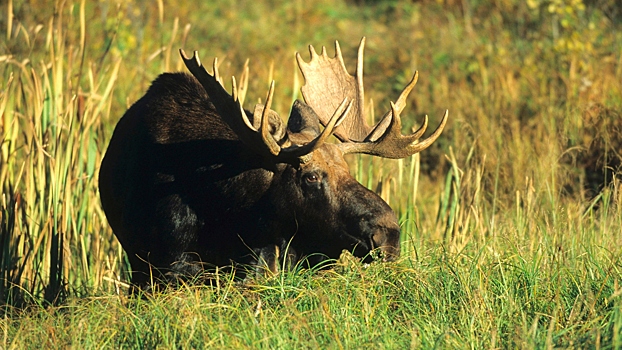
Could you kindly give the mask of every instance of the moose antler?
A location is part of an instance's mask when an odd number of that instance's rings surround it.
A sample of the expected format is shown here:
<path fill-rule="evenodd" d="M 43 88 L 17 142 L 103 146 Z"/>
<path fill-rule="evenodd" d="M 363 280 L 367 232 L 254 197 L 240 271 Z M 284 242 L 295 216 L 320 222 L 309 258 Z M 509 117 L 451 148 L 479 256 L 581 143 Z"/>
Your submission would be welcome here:
<path fill-rule="evenodd" d="M 180 53 L 186 66 L 204 88 L 221 117 L 244 144 L 261 155 L 272 158 L 276 161 L 289 161 L 296 158 L 306 159 L 304 156 L 312 152 L 323 144 L 344 119 L 352 106 L 352 102 L 348 103 L 348 99 L 344 98 L 331 117 L 327 119 L 323 132 L 309 143 L 302 145 L 292 145 L 288 147 L 281 147 L 274 138 L 269 129 L 269 113 L 274 113 L 270 110 L 274 91 L 274 81 L 270 84 L 265 106 L 261 108 L 255 108 L 253 119 L 255 126 L 249 120 L 243 108 L 241 100 L 246 89 L 247 72 L 240 89 L 237 88 L 236 81 L 232 76 L 233 96 L 226 91 L 219 81 L 219 76 L 217 68 L 217 59 L 214 60 L 214 74 L 209 74 L 202 64 L 196 51 L 191 58 L 187 57 L 184 51 L 180 49 Z"/>
<path fill-rule="evenodd" d="M 358 49 L 357 68 L 354 76 L 350 75 L 346 69 L 338 41 L 335 42 L 335 55 L 332 59 L 327 56 L 325 47 L 322 48 L 322 53 L 318 56 L 313 46 L 309 46 L 311 58 L 308 63 L 303 60 L 298 52 L 296 55 L 298 64 L 305 79 L 305 84 L 301 89 L 305 102 L 314 109 L 323 125 L 327 126 L 329 111 L 340 99 L 347 98 L 355 101 L 353 111 L 333 133 L 343 142 L 339 145 L 343 153 L 364 153 L 389 158 L 403 158 L 423 150 L 433 143 L 441 134 L 447 121 L 448 110 L 444 115 L 439 126 L 432 135 L 421 141 L 417 141 L 427 129 L 428 119 L 426 115 L 423 125 L 412 135 L 405 136 L 401 134 L 401 121 L 400 114 L 406 106 L 406 99 L 416 83 L 418 78 L 417 71 L 411 81 L 400 94 L 395 104 L 391 103 L 391 108 L 374 127 L 370 127 L 365 120 L 363 77 L 363 61 L 365 41 L 363 36 Z"/>

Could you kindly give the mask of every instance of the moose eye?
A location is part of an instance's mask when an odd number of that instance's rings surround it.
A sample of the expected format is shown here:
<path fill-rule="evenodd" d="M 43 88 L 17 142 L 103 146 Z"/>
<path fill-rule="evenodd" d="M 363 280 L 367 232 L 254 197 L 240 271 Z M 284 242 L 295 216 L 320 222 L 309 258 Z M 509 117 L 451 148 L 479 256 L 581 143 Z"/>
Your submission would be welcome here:
<path fill-rule="evenodd" d="M 304 177 L 305 182 L 310 183 L 315 183 L 319 181 L 319 177 L 317 174 L 313 173 L 308 173 L 310 174 L 305 174 Z"/>

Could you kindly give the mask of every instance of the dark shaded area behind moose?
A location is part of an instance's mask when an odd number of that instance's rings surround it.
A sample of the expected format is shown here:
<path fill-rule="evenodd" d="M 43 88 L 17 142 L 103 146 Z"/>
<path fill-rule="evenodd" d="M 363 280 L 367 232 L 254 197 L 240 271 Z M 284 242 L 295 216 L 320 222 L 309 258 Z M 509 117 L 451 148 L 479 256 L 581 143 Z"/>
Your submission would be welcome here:
<path fill-rule="evenodd" d="M 382 119 L 373 128 L 365 123 L 362 68 L 364 37 L 359 48 L 357 71 L 353 76 L 346 71 L 338 43 L 335 57 L 328 57 L 325 51 L 318 55 L 311 46 L 311 60 L 307 63 L 298 55 L 299 66 L 306 80 L 302 90 L 305 102 L 295 101 L 286 128 L 270 106 L 273 84 L 265 104 L 256 106 L 253 113 L 242 109 L 246 75 L 230 94 L 221 86 L 215 63 L 213 75 L 207 73 L 195 54 L 191 59 L 181 54 L 192 75 L 181 73 L 166 73 L 157 78 L 144 96 L 127 111 L 116 127 L 100 169 L 100 194 L 103 207 L 111 227 L 128 255 L 133 272 L 132 284 L 145 287 L 153 280 L 166 282 L 178 277 L 194 275 L 204 267 L 227 266 L 234 264 L 255 265 L 257 270 L 277 271 L 280 266 L 290 266 L 304 258 L 311 266 L 327 259 L 337 259 L 343 250 L 349 250 L 356 256 L 371 259 L 370 251 L 377 250 L 385 260 L 394 260 L 400 253 L 400 230 L 396 216 L 387 203 L 352 177 L 343 156 L 348 153 L 363 153 L 390 158 L 402 158 L 424 150 L 439 137 L 447 120 L 447 113 L 434 133 L 427 138 L 420 140 L 427 127 L 427 118 L 415 133 L 405 136 L 401 134 L 400 112 L 404 109 L 407 96 L 416 83 L 417 73 Z M 324 142 L 333 133 L 342 143 L 336 144 Z M 246 269 L 238 269 L 242 277 Z"/>

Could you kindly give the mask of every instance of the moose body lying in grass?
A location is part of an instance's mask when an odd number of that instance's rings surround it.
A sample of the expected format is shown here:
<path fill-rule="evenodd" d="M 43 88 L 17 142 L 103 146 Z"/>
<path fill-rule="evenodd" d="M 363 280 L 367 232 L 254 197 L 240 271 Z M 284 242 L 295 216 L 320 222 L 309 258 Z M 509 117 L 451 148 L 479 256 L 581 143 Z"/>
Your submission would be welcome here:
<path fill-rule="evenodd" d="M 154 81 L 146 94 L 129 109 L 117 125 L 101 165 L 99 185 L 102 204 L 112 229 L 128 255 L 132 270 L 132 284 L 143 287 L 153 280 L 167 280 L 180 275 L 193 275 L 206 267 L 253 265 L 274 271 L 305 259 L 312 265 L 327 259 L 337 259 L 344 249 L 359 257 L 366 257 L 376 248 L 387 261 L 400 255 L 400 229 L 396 216 L 386 202 L 356 181 L 349 173 L 343 154 L 362 153 L 391 158 L 407 157 L 426 148 L 440 136 L 447 119 L 447 111 L 435 133 L 423 140 L 419 140 L 427 126 L 427 118 L 418 131 L 408 136 L 402 135 L 400 116 L 409 93 L 416 83 L 417 73 L 376 127 L 369 127 L 365 122 L 362 72 L 364 39 L 359 47 L 357 71 L 351 76 L 345 68 L 338 43 L 335 58 L 327 57 L 325 48 L 319 56 L 310 46 L 311 60 L 307 63 L 297 54 L 298 63 L 305 79 L 302 91 L 305 102 L 295 101 L 286 128 L 280 118 L 270 107 L 274 84 L 270 88 L 265 106 L 257 105 L 252 113 L 242 108 L 247 75 L 242 78 L 239 88 L 233 78 L 233 94 L 229 94 L 220 83 L 215 61 L 213 76 L 207 72 L 195 54 L 191 59 L 181 53 L 187 67 L 193 76 L 182 73 L 163 74 Z M 332 134 L 342 142 L 338 144 L 325 142 Z"/>

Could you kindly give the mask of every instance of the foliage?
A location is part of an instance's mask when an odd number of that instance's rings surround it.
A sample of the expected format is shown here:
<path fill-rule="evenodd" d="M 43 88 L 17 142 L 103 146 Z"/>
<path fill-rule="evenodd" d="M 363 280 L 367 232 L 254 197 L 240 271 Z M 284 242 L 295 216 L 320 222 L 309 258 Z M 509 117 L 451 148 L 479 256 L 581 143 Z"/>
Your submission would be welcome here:
<path fill-rule="evenodd" d="M 169 3 L 136 0 L 60 1 L 55 2 L 7 0 L 0 5 L 0 189 L 0 294 L 2 301 L 0 347 L 168 348 L 213 347 L 346 348 L 376 346 L 387 348 L 600 347 L 622 347 L 620 234 L 622 192 L 614 175 L 620 163 L 622 94 L 622 31 L 612 11 L 622 7 L 581 0 L 363 1 L 318 0 L 283 2 L 249 0 Z M 218 55 L 222 75 L 237 74 L 249 56 L 251 76 L 247 101 L 264 99 L 269 80 L 277 80 L 274 108 L 285 116 L 302 83 L 292 54 L 309 44 L 330 46 L 338 38 L 349 70 L 353 69 L 359 39 L 367 35 L 365 95 L 374 101 L 369 114 L 382 115 L 417 69 L 421 76 L 405 111 L 405 129 L 415 126 L 429 113 L 434 126 L 446 108 L 450 110 L 450 123 L 440 141 L 420 155 L 399 162 L 359 156 L 351 158 L 352 172 L 363 184 L 378 191 L 399 214 L 402 225 L 404 258 L 397 263 L 363 266 L 346 254 L 328 271 L 299 270 L 244 284 L 222 275 L 218 286 L 191 285 L 142 298 L 126 299 L 128 266 L 123 252 L 107 224 L 97 193 L 97 171 L 116 122 L 161 71 L 183 70 L 176 49 L 199 50 L 205 62 Z"/>

